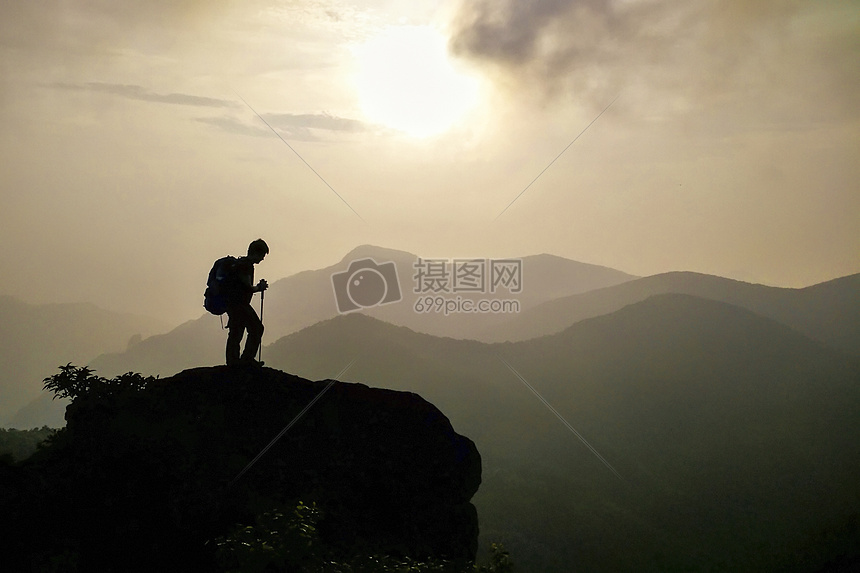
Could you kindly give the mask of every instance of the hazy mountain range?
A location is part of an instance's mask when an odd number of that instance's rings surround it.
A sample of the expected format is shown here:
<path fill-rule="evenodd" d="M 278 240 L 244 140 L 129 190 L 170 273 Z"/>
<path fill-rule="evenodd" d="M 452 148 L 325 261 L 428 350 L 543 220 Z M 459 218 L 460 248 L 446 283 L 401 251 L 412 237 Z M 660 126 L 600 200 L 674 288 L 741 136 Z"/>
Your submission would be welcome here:
<path fill-rule="evenodd" d="M 407 252 L 364 246 L 349 252 L 340 263 L 320 270 L 302 272 L 273 283 L 267 292 L 264 306 L 265 340 L 273 342 L 281 337 L 339 315 L 332 284 L 332 274 L 346 271 L 351 261 L 370 258 L 381 264 L 393 261 L 397 269 L 402 300 L 395 303 L 363 309 L 359 312 L 420 332 L 457 338 L 471 338 L 474 334 L 509 320 L 509 315 L 469 313 L 445 315 L 441 313 L 417 313 L 413 307 L 420 296 L 439 296 L 439 293 L 415 294 L 413 284 L 414 264 L 419 258 Z M 226 334 L 221 329 L 221 321 L 211 315 L 204 315 L 200 319 L 187 322 L 168 333 L 145 340 L 124 352 L 99 357 L 92 365 L 103 375 L 111 376 L 131 370 L 167 376 L 192 366 L 222 362 Z M 522 257 L 524 286 L 520 295 L 504 295 L 519 301 L 521 309 L 535 308 L 542 303 L 573 294 L 620 283 L 635 278 L 622 272 L 547 255 Z M 486 298 L 492 295 L 463 293 L 456 296 L 473 299 Z M 252 303 L 259 309 L 259 297 Z"/>
<path fill-rule="evenodd" d="M 106 352 L 119 352 L 143 337 L 167 330 L 169 326 L 157 320 L 141 316 L 106 311 L 91 304 L 50 304 L 38 305 L 28 304 L 8 296 L 0 296 L 0 396 L 0 425 L 26 428 L 56 421 L 52 419 L 33 420 L 21 425 L 14 419 L 15 413 L 38 396 L 42 389 L 42 379 L 55 373 L 59 365 L 70 362 L 84 364 Z"/>
<path fill-rule="evenodd" d="M 372 247 L 361 247 L 349 253 L 338 265 L 315 271 L 307 271 L 278 281 L 271 286 L 264 307 L 265 339 L 273 342 L 283 336 L 338 315 L 330 275 L 345 270 L 350 260 L 373 258 L 378 262 L 391 261 L 396 263 L 403 301 L 357 311 L 395 325 L 408 327 L 413 331 L 447 337 L 491 342 L 524 340 L 555 333 L 581 320 L 610 313 L 654 295 L 670 293 L 687 294 L 731 304 L 773 319 L 809 336 L 849 353 L 860 353 L 860 273 L 802 289 L 779 288 L 753 284 L 697 273 L 677 272 L 639 278 L 605 268 L 546 255 L 523 258 L 523 292 L 516 298 L 521 304 L 519 313 L 419 313 L 414 310 L 415 301 L 421 296 L 412 291 L 411 267 L 418 257 L 407 253 Z M 168 376 L 189 367 L 222 362 L 224 336 L 219 319 L 206 314 L 196 321 L 190 321 L 168 333 L 145 340 L 122 353 L 101 356 L 92 363 L 103 375 L 111 376 L 131 370 Z"/>
<path fill-rule="evenodd" d="M 470 299 L 489 298 L 517 299 L 522 310 L 532 308 L 547 301 L 625 282 L 637 277 L 613 269 L 578 262 L 546 254 L 522 257 L 522 291 L 513 295 L 501 288 L 498 293 L 440 292 L 414 292 L 418 286 L 416 264 L 420 257 L 407 252 L 365 245 L 352 250 L 337 264 L 322 269 L 302 272 L 272 283 L 266 297 L 264 311 L 267 325 L 266 338 L 271 341 L 321 321 L 338 315 L 331 275 L 347 271 L 350 262 L 370 258 L 380 265 L 392 261 L 396 268 L 402 301 L 364 309 L 365 313 L 390 323 L 409 327 L 418 332 L 458 338 L 472 338 L 478 331 L 503 322 L 508 316 L 499 314 L 462 314 L 445 316 L 439 313 L 416 313 L 413 308 L 417 298 L 443 295 L 453 298 L 457 296 Z"/>

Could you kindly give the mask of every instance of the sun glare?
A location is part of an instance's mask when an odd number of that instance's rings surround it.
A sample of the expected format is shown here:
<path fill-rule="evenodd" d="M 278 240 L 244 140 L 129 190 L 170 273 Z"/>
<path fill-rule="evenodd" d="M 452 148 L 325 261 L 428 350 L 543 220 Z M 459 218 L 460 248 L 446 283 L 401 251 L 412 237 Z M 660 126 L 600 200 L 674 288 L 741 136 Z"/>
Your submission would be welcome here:
<path fill-rule="evenodd" d="M 401 26 L 390 28 L 354 49 L 357 62 L 356 85 L 361 108 L 369 120 L 417 137 L 436 135 L 448 130 L 478 102 L 478 80 L 458 69 L 448 55 L 444 36 L 434 29 L 426 26 Z"/>

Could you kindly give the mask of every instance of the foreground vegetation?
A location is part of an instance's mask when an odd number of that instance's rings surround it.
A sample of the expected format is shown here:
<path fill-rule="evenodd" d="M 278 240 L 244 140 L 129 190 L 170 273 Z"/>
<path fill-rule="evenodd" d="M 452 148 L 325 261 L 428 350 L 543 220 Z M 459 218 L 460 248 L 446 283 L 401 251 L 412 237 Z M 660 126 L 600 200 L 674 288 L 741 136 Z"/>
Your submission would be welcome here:
<path fill-rule="evenodd" d="M 458 560 L 424 557 L 392 547 L 391 554 L 381 554 L 379 547 L 357 543 L 336 545 L 325 531 L 332 522 L 325 490 L 315 489 L 306 502 L 282 495 L 283 488 L 266 489 L 261 486 L 272 480 L 247 478 L 232 487 L 213 479 L 230 449 L 219 444 L 209 456 L 198 443 L 186 444 L 194 429 L 213 425 L 217 433 L 208 435 L 207 445 L 243 430 L 202 414 L 141 418 L 179 399 L 178 412 L 196 407 L 187 385 L 177 384 L 178 394 L 164 394 L 165 384 L 132 372 L 112 379 L 99 378 L 92 370 L 67 364 L 57 374 L 45 380 L 45 388 L 59 397 L 71 399 L 69 425 L 57 431 L 46 429 L 47 440 L 30 459 L 14 462 L 10 455 L 0 460 L 0 511 L 7 519 L 0 526 L 0 537 L 8 541 L 7 564 L 17 571 L 150 571 L 173 565 L 179 570 L 201 570 L 237 573 L 271 571 L 302 573 L 511 573 L 515 570 L 508 552 L 500 545 L 491 545 L 488 562 L 480 566 L 464 557 Z M 34 544 L 27 532 L 39 528 L 44 537 Z"/>
<path fill-rule="evenodd" d="M 255 525 L 239 525 L 228 535 L 217 538 L 214 543 L 217 547 L 216 556 L 219 564 L 226 573 L 252 573 L 268 571 L 289 571 L 299 573 L 512 573 L 516 570 L 508 553 L 501 544 L 491 544 L 490 564 L 480 565 L 436 559 L 430 560 L 418 560 L 388 555 L 371 555 L 357 554 L 346 558 L 334 554 L 321 540 L 318 534 L 317 525 L 322 517 L 322 513 L 315 503 L 306 504 L 300 500 L 290 512 L 275 511 L 267 512 L 259 516 Z"/>
<path fill-rule="evenodd" d="M 56 430 L 46 426 L 25 430 L 0 428 L 0 457 L 8 456 L 11 461 L 21 461 L 28 458 L 35 453 L 39 446 Z"/>

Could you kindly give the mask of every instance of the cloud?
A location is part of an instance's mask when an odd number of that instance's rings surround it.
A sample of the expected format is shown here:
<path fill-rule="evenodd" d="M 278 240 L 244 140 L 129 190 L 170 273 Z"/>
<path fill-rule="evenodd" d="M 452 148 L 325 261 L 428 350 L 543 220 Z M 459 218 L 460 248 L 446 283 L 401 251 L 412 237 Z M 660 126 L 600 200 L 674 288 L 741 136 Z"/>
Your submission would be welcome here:
<path fill-rule="evenodd" d="M 210 118 L 197 118 L 196 121 L 206 124 L 211 125 L 228 133 L 240 135 L 259 137 L 265 137 L 273 135 L 270 130 L 265 127 L 256 127 L 250 126 L 241 121 L 231 117 L 214 117 Z"/>
<path fill-rule="evenodd" d="M 275 127 L 289 128 L 307 128 L 347 132 L 360 132 L 369 130 L 367 124 L 358 120 L 339 117 L 326 113 L 320 114 L 265 114 L 266 120 Z"/>
<path fill-rule="evenodd" d="M 128 84 L 116 84 L 97 82 L 91 82 L 83 84 L 58 83 L 51 84 L 57 89 L 90 91 L 110 94 L 128 99 L 148 102 L 200 107 L 227 108 L 237 107 L 236 103 L 228 100 L 178 93 L 158 94 L 138 85 Z"/>
<path fill-rule="evenodd" d="M 586 99 L 597 109 L 619 92 L 631 88 L 659 112 L 697 111 L 744 99 L 785 106 L 782 115 L 796 115 L 799 109 L 821 103 L 822 92 L 808 78 L 839 86 L 856 86 L 860 64 L 860 51 L 843 48 L 856 31 L 845 25 L 845 4 L 829 0 L 809 4 L 794 0 L 690 0 L 683 2 L 656 0 L 461 0 L 452 23 L 451 52 L 476 63 L 498 76 L 516 92 L 535 92 L 547 98 Z M 829 102 L 845 111 L 848 107 L 849 90 L 826 94 Z M 852 2 L 855 22 L 858 5 Z M 770 111 L 756 108 L 756 114 Z"/>
<path fill-rule="evenodd" d="M 754 33 L 762 32 L 762 26 L 791 15 L 798 2 L 787 0 L 761 0 L 753 4 L 740 0 L 691 0 L 682 4 L 667 0 L 537 0 L 530 2 L 511 0 L 470 0 L 462 3 L 455 19 L 451 48 L 458 54 L 515 68 L 543 69 L 547 79 L 559 71 L 569 71 L 586 66 L 666 61 L 670 54 L 692 44 L 721 48 L 721 55 L 729 58 L 748 47 Z M 733 49 L 731 55 L 724 50 L 729 44 Z"/>
<path fill-rule="evenodd" d="M 366 124 L 357 120 L 339 117 L 326 113 L 319 114 L 263 114 L 264 119 L 287 140 L 300 141 L 321 141 L 320 132 L 330 132 L 353 133 L 368 131 L 370 127 Z M 198 118 L 199 122 L 211 125 L 229 133 L 241 135 L 261 137 L 273 136 L 271 130 L 258 120 L 259 126 L 250 125 L 234 117 L 224 116 L 212 118 Z"/>

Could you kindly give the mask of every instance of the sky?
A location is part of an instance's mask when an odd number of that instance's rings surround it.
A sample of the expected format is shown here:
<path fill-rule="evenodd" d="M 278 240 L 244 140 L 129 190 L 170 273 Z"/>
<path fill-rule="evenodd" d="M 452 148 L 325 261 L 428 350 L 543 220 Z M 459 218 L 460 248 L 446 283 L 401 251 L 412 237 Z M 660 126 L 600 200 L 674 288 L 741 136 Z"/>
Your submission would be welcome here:
<path fill-rule="evenodd" d="M 206 275 L 216 257 L 242 254 L 251 240 L 263 236 L 272 250 L 256 273 L 269 281 L 335 263 L 357 245 L 372 244 L 427 256 L 492 258 L 547 253 L 643 275 L 685 269 L 777 286 L 802 287 L 860 271 L 860 2 L 769 0 L 533 0 L 368 1 L 314 0 L 33 0 L 0 3 L 0 292 L 34 303 L 87 301 L 109 309 L 156 316 L 175 324 L 201 315 Z"/>

